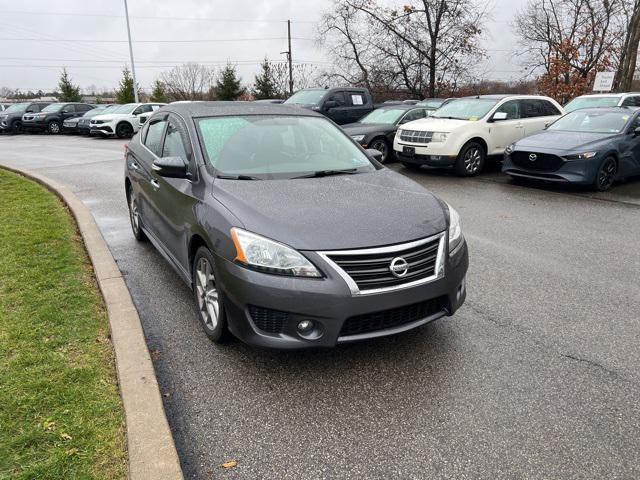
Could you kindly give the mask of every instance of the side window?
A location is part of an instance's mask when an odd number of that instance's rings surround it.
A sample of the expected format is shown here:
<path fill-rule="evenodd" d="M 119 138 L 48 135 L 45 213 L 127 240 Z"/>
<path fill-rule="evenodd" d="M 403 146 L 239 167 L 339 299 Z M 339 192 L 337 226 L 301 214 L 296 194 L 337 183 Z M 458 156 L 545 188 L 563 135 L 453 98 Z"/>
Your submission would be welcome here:
<path fill-rule="evenodd" d="M 635 107 L 640 106 L 640 96 L 630 96 L 626 98 L 625 98 L 621 106 L 633 106 Z"/>
<path fill-rule="evenodd" d="M 335 101 L 339 107 L 347 105 L 346 104 L 344 92 L 335 92 L 326 100 Z"/>
<path fill-rule="evenodd" d="M 350 104 L 354 106 L 361 106 L 365 104 L 366 100 L 363 94 L 358 92 L 350 92 L 349 95 Z"/>
<path fill-rule="evenodd" d="M 181 157 L 186 164 L 190 161 L 186 146 L 188 141 L 186 133 L 181 126 L 178 125 L 174 120 L 170 120 L 168 126 L 164 144 L 162 157 Z"/>
<path fill-rule="evenodd" d="M 158 110 L 161 106 L 162 105 L 151 105 L 151 110 L 154 111 Z"/>
<path fill-rule="evenodd" d="M 77 106 L 80 112 L 86 112 L 93 109 L 94 107 L 90 105 L 83 104 Z"/>
<path fill-rule="evenodd" d="M 145 139 L 144 143 L 146 147 L 156 155 L 156 156 L 161 157 L 162 155 L 162 144 L 163 136 L 165 128 L 167 122 L 164 120 L 160 120 L 162 121 L 155 122 L 149 125 Z"/>
<path fill-rule="evenodd" d="M 414 109 L 405 114 L 400 123 L 407 123 L 407 122 L 419 119 L 427 117 L 426 116 L 426 111 L 423 109 Z"/>
<path fill-rule="evenodd" d="M 633 132 L 638 128 L 640 128 L 640 115 L 639 115 L 635 117 L 631 124 L 629 128 L 629 132 Z"/>
<path fill-rule="evenodd" d="M 521 118 L 532 118 L 556 115 L 560 115 L 560 112 L 549 102 L 545 100 L 533 99 L 521 100 Z"/>
<path fill-rule="evenodd" d="M 506 113 L 507 115 L 506 120 L 512 120 L 521 118 L 520 113 L 520 102 L 516 100 L 512 100 L 506 102 L 499 107 L 494 113 Z"/>
<path fill-rule="evenodd" d="M 141 105 L 135 109 L 133 113 L 134 115 L 138 115 L 144 113 L 152 112 L 153 111 L 151 107 L 151 105 Z"/>
<path fill-rule="evenodd" d="M 72 113 L 76 111 L 75 109 L 75 105 L 68 105 L 64 107 L 63 106 L 62 113 Z"/>
<path fill-rule="evenodd" d="M 545 116 L 554 116 L 561 115 L 561 112 L 550 102 L 546 100 L 540 100 L 540 101 L 543 105 L 543 111 Z"/>

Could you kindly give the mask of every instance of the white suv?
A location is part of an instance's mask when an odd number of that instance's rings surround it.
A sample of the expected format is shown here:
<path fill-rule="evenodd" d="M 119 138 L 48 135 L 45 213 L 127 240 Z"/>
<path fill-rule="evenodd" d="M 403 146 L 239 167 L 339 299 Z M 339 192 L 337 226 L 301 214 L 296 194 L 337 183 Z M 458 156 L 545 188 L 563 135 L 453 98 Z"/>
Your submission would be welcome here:
<path fill-rule="evenodd" d="M 565 112 L 568 113 L 575 110 L 584 108 L 605 107 L 627 106 L 634 107 L 640 107 L 640 93 L 635 93 L 630 93 L 591 94 L 579 96 L 567 103 L 564 107 Z"/>
<path fill-rule="evenodd" d="M 436 167 L 453 166 L 459 175 L 470 176 L 479 174 L 485 165 L 487 156 L 494 155 L 502 155 L 507 146 L 524 137 L 541 130 L 564 114 L 562 107 L 551 98 L 531 95 L 484 95 L 457 99 L 436 110 L 430 117 L 403 124 L 397 132 L 393 143 L 397 158 L 408 168 L 417 169 L 424 165 Z"/>
<path fill-rule="evenodd" d="M 158 103 L 132 103 L 119 106 L 108 114 L 98 115 L 90 119 L 89 131 L 90 135 L 115 136 L 119 138 L 129 138 L 138 131 L 140 127 L 139 116 L 144 113 L 153 112 L 165 104 Z"/>

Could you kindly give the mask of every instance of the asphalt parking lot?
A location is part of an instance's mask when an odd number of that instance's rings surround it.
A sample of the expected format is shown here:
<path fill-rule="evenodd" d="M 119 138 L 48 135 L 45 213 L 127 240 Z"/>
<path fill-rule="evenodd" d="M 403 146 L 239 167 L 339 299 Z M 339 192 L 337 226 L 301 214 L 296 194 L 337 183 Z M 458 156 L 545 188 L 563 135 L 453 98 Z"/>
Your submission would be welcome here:
<path fill-rule="evenodd" d="M 28 168 L 70 186 L 92 211 L 125 278 L 140 314 L 186 478 L 291 479 L 433 478 L 472 479 L 554 478 L 569 479 L 628 479 L 640 477 L 640 203 L 640 179 L 617 187 L 610 193 L 596 195 L 577 189 L 514 185 L 494 170 L 476 179 L 461 179 L 442 172 L 409 173 L 397 164 L 392 167 L 425 185 L 459 210 L 470 251 L 467 303 L 456 315 L 399 336 L 322 351 L 292 353 L 260 350 L 235 343 L 223 347 L 212 345 L 201 330 L 189 290 L 150 244 L 136 244 L 130 231 L 123 188 L 123 141 L 61 136 L 4 136 L 0 136 L 0 163 Z M 222 470 L 219 465 L 234 458 L 239 464 L 234 470 Z M 385 199 L 372 198 L 369 209 Z"/>

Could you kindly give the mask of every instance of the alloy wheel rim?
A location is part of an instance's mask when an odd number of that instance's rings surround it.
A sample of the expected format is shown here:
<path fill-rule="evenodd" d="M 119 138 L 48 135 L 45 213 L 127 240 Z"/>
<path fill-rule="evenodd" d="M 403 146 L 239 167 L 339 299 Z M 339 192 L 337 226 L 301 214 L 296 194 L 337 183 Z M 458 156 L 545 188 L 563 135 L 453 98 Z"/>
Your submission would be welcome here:
<path fill-rule="evenodd" d="M 198 260 L 196 267 L 196 293 L 198 302 L 199 312 L 206 327 L 210 330 L 215 330 L 218 324 L 219 316 L 219 297 L 212 268 L 209 261 L 203 257 Z"/>
<path fill-rule="evenodd" d="M 381 141 L 375 141 L 371 146 L 371 148 L 379 151 L 382 153 L 382 157 L 381 161 L 383 162 L 386 160 L 388 149 L 386 143 Z"/>
<path fill-rule="evenodd" d="M 616 172 L 616 165 L 613 160 L 609 160 L 604 164 L 599 173 L 598 181 L 601 188 L 608 188 L 613 182 L 614 177 Z"/>
<path fill-rule="evenodd" d="M 470 173 L 475 173 L 479 169 L 481 160 L 481 154 L 478 148 L 472 148 L 467 151 L 464 158 L 465 166 L 466 170 Z"/>
<path fill-rule="evenodd" d="M 133 229 L 136 234 L 138 232 L 139 224 L 139 220 L 137 208 L 137 205 L 134 198 L 132 192 L 130 195 L 130 218 Z"/>
<path fill-rule="evenodd" d="M 60 128 L 58 124 L 54 122 L 50 124 L 50 131 L 53 133 L 58 133 Z"/>

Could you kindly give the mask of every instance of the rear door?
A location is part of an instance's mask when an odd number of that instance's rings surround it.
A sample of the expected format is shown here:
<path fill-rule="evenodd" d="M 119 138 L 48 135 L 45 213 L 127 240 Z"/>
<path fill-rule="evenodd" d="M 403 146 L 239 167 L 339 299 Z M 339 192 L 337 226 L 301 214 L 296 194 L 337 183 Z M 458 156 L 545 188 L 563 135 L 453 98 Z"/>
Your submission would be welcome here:
<path fill-rule="evenodd" d="M 70 104 L 64 106 L 61 111 L 61 120 L 63 121 L 66 119 L 74 117 L 78 115 L 76 111 L 76 105 L 74 104 Z"/>
<path fill-rule="evenodd" d="M 525 99 L 520 101 L 520 105 L 521 115 L 524 127 L 525 137 L 542 130 L 560 116 L 561 112 L 550 102 L 544 99 Z"/>
<path fill-rule="evenodd" d="M 359 120 L 371 110 L 371 109 L 368 103 L 367 97 L 364 92 L 360 91 L 346 91 L 346 99 L 347 103 L 350 107 L 348 114 L 349 119 L 349 123 L 357 122 Z"/>
<path fill-rule="evenodd" d="M 505 148 L 510 144 L 515 142 L 524 136 L 524 127 L 520 113 L 520 105 L 519 100 L 508 100 L 498 107 L 492 116 L 493 120 L 490 127 L 490 137 L 489 154 L 491 155 L 503 153 Z M 506 114 L 506 119 L 502 120 L 495 119 L 496 114 Z"/>

